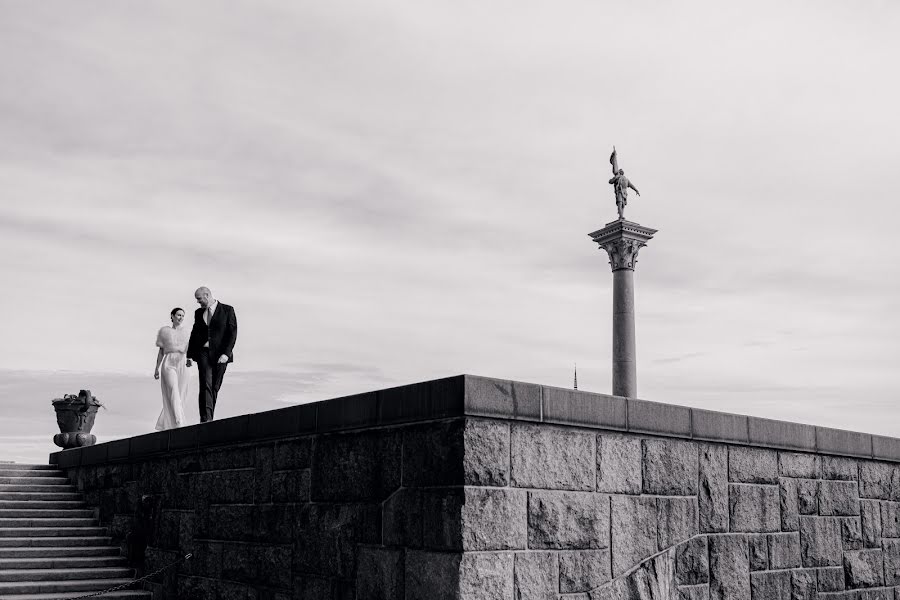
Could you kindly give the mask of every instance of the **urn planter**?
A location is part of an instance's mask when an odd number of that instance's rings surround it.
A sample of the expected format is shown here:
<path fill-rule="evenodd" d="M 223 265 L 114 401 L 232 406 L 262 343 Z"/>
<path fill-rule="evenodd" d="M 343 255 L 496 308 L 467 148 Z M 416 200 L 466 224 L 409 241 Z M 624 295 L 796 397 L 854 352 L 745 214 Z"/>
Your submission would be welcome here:
<path fill-rule="evenodd" d="M 90 433 L 94 423 L 97 411 L 102 404 L 93 396 L 89 390 L 81 390 L 78 395 L 67 394 L 62 398 L 53 399 L 52 404 L 55 410 L 60 433 L 55 435 L 53 440 L 56 445 L 64 449 L 94 445 L 97 437 Z"/>

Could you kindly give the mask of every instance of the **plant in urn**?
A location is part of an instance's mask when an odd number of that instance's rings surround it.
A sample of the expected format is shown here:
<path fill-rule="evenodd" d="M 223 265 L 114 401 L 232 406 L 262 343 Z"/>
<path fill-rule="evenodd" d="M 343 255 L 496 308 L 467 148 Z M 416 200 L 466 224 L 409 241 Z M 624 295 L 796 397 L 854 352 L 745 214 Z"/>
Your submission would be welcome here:
<path fill-rule="evenodd" d="M 60 433 L 55 435 L 53 440 L 56 445 L 64 449 L 94 445 L 97 437 L 90 433 L 94 423 L 97 411 L 103 405 L 87 390 L 80 390 L 79 395 L 66 394 L 61 398 L 53 399 L 52 404 L 55 410 Z"/>

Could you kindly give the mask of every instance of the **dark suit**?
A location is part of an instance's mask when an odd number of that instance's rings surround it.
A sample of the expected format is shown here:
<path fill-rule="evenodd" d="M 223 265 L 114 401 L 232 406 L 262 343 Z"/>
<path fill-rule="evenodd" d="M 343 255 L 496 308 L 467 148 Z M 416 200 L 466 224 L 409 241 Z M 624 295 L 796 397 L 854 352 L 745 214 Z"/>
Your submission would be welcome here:
<path fill-rule="evenodd" d="M 217 397 L 228 364 L 233 362 L 233 350 L 237 335 L 237 324 L 235 312 L 232 306 L 219 302 L 216 307 L 209 324 L 205 323 L 204 316 L 207 309 L 201 307 L 196 310 L 186 357 L 197 361 L 200 381 L 199 400 L 199 409 L 201 422 L 212 421 Z M 228 356 L 228 363 L 221 363 L 217 360 L 223 355 Z"/>

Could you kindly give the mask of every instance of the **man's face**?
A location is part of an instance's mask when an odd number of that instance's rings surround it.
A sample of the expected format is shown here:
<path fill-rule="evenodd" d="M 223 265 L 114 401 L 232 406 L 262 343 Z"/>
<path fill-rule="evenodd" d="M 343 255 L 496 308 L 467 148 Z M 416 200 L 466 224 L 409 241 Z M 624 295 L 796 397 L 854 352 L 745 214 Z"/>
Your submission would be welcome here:
<path fill-rule="evenodd" d="M 209 304 L 210 296 L 208 292 L 202 291 L 197 291 L 195 294 L 195 298 L 199 305 L 204 308 L 207 308 Z"/>

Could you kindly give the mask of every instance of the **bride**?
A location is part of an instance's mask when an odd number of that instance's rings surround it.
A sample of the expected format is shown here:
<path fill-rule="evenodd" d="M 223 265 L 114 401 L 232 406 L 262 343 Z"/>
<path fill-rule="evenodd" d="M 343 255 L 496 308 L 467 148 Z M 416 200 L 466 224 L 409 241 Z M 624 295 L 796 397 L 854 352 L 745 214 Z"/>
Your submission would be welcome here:
<path fill-rule="evenodd" d="M 180 308 L 174 308 L 170 314 L 172 326 L 164 326 L 158 331 L 156 344 L 159 348 L 154 376 L 161 381 L 162 401 L 163 408 L 156 425 L 156 430 L 165 430 L 183 426 L 185 421 L 183 403 L 187 395 L 188 375 L 186 368 L 191 366 L 191 360 L 185 357 L 190 333 L 182 325 L 186 312 Z"/>

